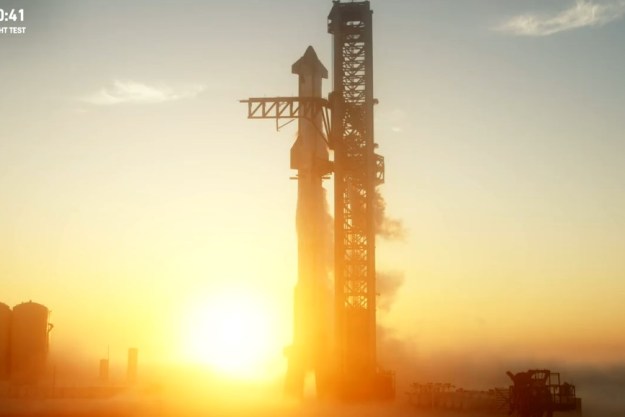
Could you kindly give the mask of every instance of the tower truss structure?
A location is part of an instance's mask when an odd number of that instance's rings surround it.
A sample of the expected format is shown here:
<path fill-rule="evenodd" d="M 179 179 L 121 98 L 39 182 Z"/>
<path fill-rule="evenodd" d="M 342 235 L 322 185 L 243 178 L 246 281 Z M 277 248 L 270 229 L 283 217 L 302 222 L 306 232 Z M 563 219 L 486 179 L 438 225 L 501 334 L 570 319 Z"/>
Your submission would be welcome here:
<path fill-rule="evenodd" d="M 384 159 L 375 153 L 373 110 L 374 105 L 373 86 L 372 12 L 369 1 L 347 3 L 335 2 L 328 18 L 328 32 L 333 35 L 334 62 L 333 66 L 334 90 L 330 98 L 332 113 L 331 144 L 334 150 L 335 248 L 335 334 L 341 393 L 343 397 L 356 399 L 379 395 L 380 376 L 377 369 L 376 348 L 376 266 L 375 262 L 376 208 L 376 186 L 384 181 Z"/>

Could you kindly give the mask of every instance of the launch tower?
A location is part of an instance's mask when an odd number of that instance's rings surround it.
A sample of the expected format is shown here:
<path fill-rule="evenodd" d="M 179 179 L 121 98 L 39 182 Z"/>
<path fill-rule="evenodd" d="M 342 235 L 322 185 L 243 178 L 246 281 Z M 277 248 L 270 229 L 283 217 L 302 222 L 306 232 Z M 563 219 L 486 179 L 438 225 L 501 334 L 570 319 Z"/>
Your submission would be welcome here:
<path fill-rule="evenodd" d="M 384 159 L 375 153 L 373 117 L 374 98 L 373 94 L 372 13 L 369 1 L 344 3 L 334 2 L 328 18 L 328 32 L 333 35 L 334 63 L 334 90 L 330 95 L 331 123 L 330 143 L 334 153 L 335 246 L 335 332 L 340 396 L 357 399 L 380 396 L 384 380 L 377 370 L 376 349 L 376 316 L 375 221 L 376 199 L 375 187 L 383 183 L 384 175 Z"/>
<path fill-rule="evenodd" d="M 300 97 L 253 98 L 244 101 L 248 107 L 248 119 L 274 118 L 278 128 L 280 119 L 300 119 L 300 136 L 303 125 L 311 136 L 311 127 L 320 132 L 334 154 L 334 161 L 328 167 L 334 174 L 334 337 L 328 358 L 317 356 L 316 361 L 330 364 L 331 369 L 320 388 L 318 379 L 318 392 L 330 392 L 339 399 L 349 401 L 388 399 L 394 397 L 394 382 L 392 373 L 381 371 L 377 365 L 376 338 L 376 267 L 375 263 L 376 209 L 376 187 L 384 182 L 384 158 L 375 153 L 373 108 L 376 101 L 373 96 L 372 13 L 369 1 L 354 1 L 345 3 L 335 0 L 328 18 L 328 32 L 333 35 L 333 90 L 327 101 L 316 94 L 303 94 L 300 83 Z M 305 298 L 296 288 L 295 311 L 308 316 L 308 321 L 295 318 L 295 335 L 308 333 L 319 324 L 310 323 L 319 318 L 313 309 L 305 308 L 302 301 L 311 296 L 310 290 Z M 297 329 L 298 321 L 312 327 L 307 330 Z M 286 387 L 293 374 L 290 369 Z M 292 148 L 292 166 L 294 151 L 298 141 Z M 300 194 L 304 184 L 300 178 Z M 318 346 L 315 352 L 326 351 Z M 321 80 L 317 73 L 315 84 Z M 301 124 L 302 118 L 310 122 Z"/>

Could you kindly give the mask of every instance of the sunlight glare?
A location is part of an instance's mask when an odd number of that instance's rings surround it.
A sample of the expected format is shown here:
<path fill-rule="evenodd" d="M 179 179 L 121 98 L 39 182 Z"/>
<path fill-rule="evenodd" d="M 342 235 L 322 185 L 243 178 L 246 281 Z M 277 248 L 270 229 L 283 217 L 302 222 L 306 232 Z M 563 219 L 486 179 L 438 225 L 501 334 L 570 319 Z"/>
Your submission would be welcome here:
<path fill-rule="evenodd" d="M 230 291 L 218 293 L 209 298 L 205 302 L 194 305 L 186 318 L 185 350 L 185 356 L 193 362 L 207 365 L 216 371 L 229 377 L 242 378 L 262 378 L 275 355 L 280 353 L 276 345 L 275 330 L 267 307 L 261 300 L 250 295 Z"/>

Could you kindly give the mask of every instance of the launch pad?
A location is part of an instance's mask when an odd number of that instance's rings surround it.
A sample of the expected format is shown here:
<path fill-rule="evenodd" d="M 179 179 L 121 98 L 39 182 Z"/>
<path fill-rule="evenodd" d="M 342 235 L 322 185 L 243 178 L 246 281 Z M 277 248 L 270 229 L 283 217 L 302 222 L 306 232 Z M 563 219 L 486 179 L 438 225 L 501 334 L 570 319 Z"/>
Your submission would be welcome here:
<path fill-rule="evenodd" d="M 302 396 L 305 374 L 309 371 L 315 372 L 318 397 L 329 396 L 348 401 L 380 400 L 394 398 L 394 373 L 381 371 L 377 363 L 376 340 L 376 264 L 375 260 L 376 218 L 376 187 L 384 183 L 384 158 L 375 153 L 374 129 L 373 60 L 372 12 L 369 1 L 343 3 L 335 0 L 328 18 L 328 31 L 333 37 L 333 89 L 327 100 L 321 97 L 321 80 L 329 75 L 310 46 L 305 55 L 293 65 L 293 73 L 299 74 L 299 97 L 252 98 L 241 101 L 248 104 L 248 119 L 275 119 L 277 128 L 281 120 L 299 120 L 298 137 L 291 150 L 291 168 L 298 170 L 298 280 L 295 292 L 293 345 L 287 349 L 289 363 L 286 387 L 287 394 Z M 333 301 L 327 287 L 328 271 L 324 269 L 327 232 L 324 228 L 324 193 L 321 185 L 323 176 L 334 173 Z M 333 314 L 327 318 L 327 307 L 333 304 Z M 335 157 L 329 161 L 330 149 Z"/>

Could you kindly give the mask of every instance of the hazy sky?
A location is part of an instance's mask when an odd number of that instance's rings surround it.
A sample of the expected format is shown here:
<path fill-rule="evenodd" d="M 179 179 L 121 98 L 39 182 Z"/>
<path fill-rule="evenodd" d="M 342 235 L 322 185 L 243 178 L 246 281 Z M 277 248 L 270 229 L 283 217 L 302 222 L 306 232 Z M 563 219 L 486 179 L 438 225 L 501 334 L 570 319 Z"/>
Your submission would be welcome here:
<path fill-rule="evenodd" d="M 163 1 L 1 1 L 2 8 L 24 8 L 26 35 L 0 35 L 0 301 L 12 305 L 31 299 L 52 309 L 53 346 L 76 346 L 93 358 L 138 345 L 146 362 L 185 360 L 183 328 L 193 327 L 192 313 L 222 300 L 259 305 L 274 324 L 273 364 L 284 364 L 281 349 L 289 342 L 292 289 L 296 278 L 295 181 L 290 181 L 289 154 L 295 123 L 277 134 L 271 121 L 246 121 L 246 107 L 237 101 L 250 96 L 295 95 L 298 85 L 289 68 L 311 44 L 327 67 L 331 69 L 331 37 L 325 30 L 331 2 L 318 0 Z M 417 352 L 476 350 L 592 362 L 625 361 L 625 255 L 625 2 L 618 0 L 527 0 L 380 0 L 373 1 L 376 116 L 376 139 L 386 160 L 386 183 L 382 188 L 391 216 L 402 219 L 409 234 L 404 242 L 378 242 L 378 270 L 402 273 L 405 279 L 390 312 L 381 312 L 381 320 Z"/>

